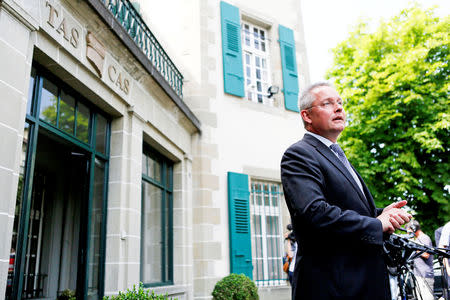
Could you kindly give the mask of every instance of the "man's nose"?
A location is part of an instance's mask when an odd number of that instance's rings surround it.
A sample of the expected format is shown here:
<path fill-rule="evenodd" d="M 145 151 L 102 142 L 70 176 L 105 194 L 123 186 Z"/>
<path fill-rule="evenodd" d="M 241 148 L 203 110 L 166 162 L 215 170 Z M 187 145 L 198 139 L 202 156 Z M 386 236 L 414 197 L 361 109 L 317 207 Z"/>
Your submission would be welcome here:
<path fill-rule="evenodd" d="M 342 109 L 344 109 L 342 104 L 337 103 L 333 106 L 335 107 L 335 112 L 339 112 L 344 110 Z"/>

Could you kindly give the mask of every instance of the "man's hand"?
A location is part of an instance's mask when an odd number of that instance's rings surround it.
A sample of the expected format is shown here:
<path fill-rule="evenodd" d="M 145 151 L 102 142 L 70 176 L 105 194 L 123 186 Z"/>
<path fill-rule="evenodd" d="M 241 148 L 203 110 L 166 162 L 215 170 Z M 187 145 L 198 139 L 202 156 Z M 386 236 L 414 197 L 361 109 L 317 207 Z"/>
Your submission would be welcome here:
<path fill-rule="evenodd" d="M 391 209 L 396 208 L 400 208 L 406 205 L 407 203 L 407 201 L 405 200 L 401 200 L 403 201 L 395 202 L 389 205 L 383 209 L 383 213 Z"/>
<path fill-rule="evenodd" d="M 390 234 L 394 232 L 395 230 L 395 229 L 391 223 L 390 220 L 390 215 L 384 212 L 378 216 L 377 219 L 381 221 L 382 225 L 383 232 L 386 232 Z"/>
<path fill-rule="evenodd" d="M 383 209 L 383 212 L 377 217 L 382 223 L 383 232 L 392 233 L 402 225 L 410 221 L 412 217 L 409 213 L 400 208 L 406 205 L 407 201 L 403 200 L 392 204 Z"/>

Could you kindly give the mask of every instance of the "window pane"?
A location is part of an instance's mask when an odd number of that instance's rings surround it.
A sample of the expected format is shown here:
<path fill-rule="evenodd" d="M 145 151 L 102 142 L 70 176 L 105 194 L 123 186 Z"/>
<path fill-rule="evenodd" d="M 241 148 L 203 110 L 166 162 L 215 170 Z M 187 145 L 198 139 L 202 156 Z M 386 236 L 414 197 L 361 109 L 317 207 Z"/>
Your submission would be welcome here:
<path fill-rule="evenodd" d="M 165 219 L 164 226 L 165 226 L 164 231 L 164 237 L 165 241 L 164 242 L 165 247 L 164 249 L 165 253 L 164 258 L 165 256 L 164 267 L 165 269 L 163 281 L 166 281 L 168 277 L 169 271 L 169 259 L 170 261 L 169 253 L 169 249 L 170 227 L 170 222 L 169 217 L 170 205 L 171 197 L 170 193 L 166 193 L 165 200 L 165 210 L 163 211 L 164 217 L 165 215 L 164 221 Z"/>
<path fill-rule="evenodd" d="M 256 69 L 256 77 L 259 81 L 261 78 L 261 73 L 260 69 Z"/>
<path fill-rule="evenodd" d="M 261 216 L 259 215 L 255 215 L 254 218 L 254 222 L 250 225 L 254 226 L 254 233 L 256 236 L 261 235 Z"/>
<path fill-rule="evenodd" d="M 276 185 L 272 185 L 272 204 L 274 207 L 278 207 L 278 199 L 279 195 L 278 188 Z"/>
<path fill-rule="evenodd" d="M 155 160 L 154 161 L 154 175 L 153 177 L 156 181 L 161 182 L 161 163 Z"/>
<path fill-rule="evenodd" d="M 173 169 L 172 166 L 167 166 L 166 169 L 166 180 L 165 184 L 169 189 L 171 191 L 172 182 L 173 178 L 172 180 Z"/>
<path fill-rule="evenodd" d="M 275 235 L 279 234 L 278 229 L 279 216 L 267 216 L 266 219 L 266 227 L 267 225 L 266 233 L 269 235 Z"/>
<path fill-rule="evenodd" d="M 256 262 L 256 268 L 253 269 L 256 271 L 256 276 L 254 278 L 257 280 L 263 280 L 264 276 L 264 272 L 263 263 L 264 263 L 262 259 L 258 259 Z"/>
<path fill-rule="evenodd" d="M 256 84 L 257 82 L 257 90 L 258 92 L 262 92 L 262 90 L 261 81 L 257 81 Z"/>
<path fill-rule="evenodd" d="M 264 53 L 266 50 L 265 36 L 265 32 L 262 30 L 260 30 L 261 47 L 261 49 Z"/>
<path fill-rule="evenodd" d="M 254 28 L 254 45 L 255 49 L 259 49 L 259 44 L 258 33 L 258 29 Z"/>
<path fill-rule="evenodd" d="M 250 38 L 247 34 L 245 37 L 245 44 L 248 46 L 250 46 Z"/>
<path fill-rule="evenodd" d="M 88 291 L 88 299 L 98 299 L 98 279 L 100 262 L 101 234 L 103 215 L 104 189 L 105 189 L 104 181 L 105 173 L 105 163 L 99 159 L 95 159 L 94 182 L 93 191 L 92 212 L 90 223 L 90 234 L 89 255 L 88 270 L 89 274 Z"/>
<path fill-rule="evenodd" d="M 279 189 L 277 185 L 272 185 L 272 192 L 274 193 L 278 193 L 279 191 Z"/>
<path fill-rule="evenodd" d="M 142 154 L 142 174 L 148 175 L 147 170 L 147 158 L 145 154 Z"/>
<path fill-rule="evenodd" d="M 31 71 L 29 86 L 27 104 L 27 114 L 31 114 L 31 107 L 33 98 L 33 94 L 35 82 L 36 74 L 36 69 L 33 67 Z"/>
<path fill-rule="evenodd" d="M 60 107 L 59 108 L 60 112 L 59 113 L 59 128 L 68 133 L 72 135 L 73 135 L 74 131 L 75 109 L 75 99 L 71 96 L 67 94 L 63 91 L 61 91 Z"/>
<path fill-rule="evenodd" d="M 104 154 L 106 153 L 106 147 L 107 127 L 107 123 L 108 125 L 106 118 L 98 114 L 97 113 L 96 132 L 96 151 L 100 152 Z"/>
<path fill-rule="evenodd" d="M 247 65 L 250 65 L 250 55 L 249 54 L 245 54 L 245 61 Z"/>
<path fill-rule="evenodd" d="M 262 185 L 258 184 L 256 186 L 255 194 L 256 192 L 257 205 L 262 205 L 262 195 L 261 186 Z"/>
<path fill-rule="evenodd" d="M 154 166 L 155 162 L 154 161 L 151 157 L 147 156 L 147 174 L 149 177 L 154 178 Z"/>
<path fill-rule="evenodd" d="M 260 67 L 260 57 L 255 56 L 255 65 L 256 67 Z"/>
<path fill-rule="evenodd" d="M 43 86 L 41 95 L 40 112 L 40 118 L 45 121 L 51 124 L 56 125 L 57 110 L 58 94 L 58 89 L 56 85 L 45 78 L 43 78 Z"/>
<path fill-rule="evenodd" d="M 253 28 L 254 36 L 255 39 L 258 39 L 258 29 L 257 28 Z"/>
<path fill-rule="evenodd" d="M 44 205 L 47 205 L 48 198 L 46 182 L 48 178 L 44 175 L 36 172 L 33 179 L 34 183 L 30 206 L 30 214 L 28 226 L 28 240 L 26 250 L 25 265 L 24 292 L 23 298 L 34 298 L 39 294 L 38 287 L 34 285 L 34 281 L 39 279 L 42 276 L 38 273 L 41 258 L 39 254 L 42 250 L 43 229 L 41 225 L 43 220 Z"/>
<path fill-rule="evenodd" d="M 266 184 L 263 185 L 264 192 L 265 206 L 269 206 L 270 205 L 269 200 L 269 194 L 268 185 Z"/>
<path fill-rule="evenodd" d="M 17 246 L 17 240 L 22 208 L 22 203 L 24 187 L 26 159 L 27 154 L 29 137 L 30 129 L 30 125 L 27 123 L 25 123 L 24 133 L 22 147 L 21 159 L 20 164 L 18 184 L 16 200 L 16 205 L 14 213 L 14 218 L 12 238 L 11 242 L 10 255 L 10 264 L 16 262 L 15 257 Z M 12 269 L 11 266 L 8 270 L 7 279 L 6 294 L 6 298 L 10 297 L 11 295 L 14 276 L 14 270 L 15 264 Z"/>
<path fill-rule="evenodd" d="M 162 267 L 163 263 L 162 258 L 162 222 L 161 218 L 162 214 L 162 194 L 159 188 L 149 183 L 145 182 L 143 184 L 143 193 L 144 197 L 143 202 L 143 224 L 142 241 L 143 245 L 142 250 L 142 274 L 143 276 L 142 281 L 145 283 L 161 282 L 163 280 L 162 275 Z"/>
<path fill-rule="evenodd" d="M 146 175 L 155 180 L 159 182 L 161 182 L 161 163 L 157 161 L 152 157 L 148 155 L 146 155 L 147 159 L 147 170 Z"/>
<path fill-rule="evenodd" d="M 263 241 L 261 237 L 256 237 L 256 258 L 262 258 L 263 256 L 263 251 L 262 253 L 263 245 Z"/>
<path fill-rule="evenodd" d="M 268 259 L 268 271 L 269 269 L 268 275 L 268 279 L 271 280 L 281 279 L 280 276 L 281 274 L 279 266 L 280 266 L 279 259 L 279 258 L 274 257 L 270 259 Z"/>
<path fill-rule="evenodd" d="M 78 103 L 77 117 L 76 134 L 77 138 L 84 142 L 88 143 L 89 141 L 89 130 L 90 116 L 90 112 L 89 108 L 85 105 L 79 102 Z"/>

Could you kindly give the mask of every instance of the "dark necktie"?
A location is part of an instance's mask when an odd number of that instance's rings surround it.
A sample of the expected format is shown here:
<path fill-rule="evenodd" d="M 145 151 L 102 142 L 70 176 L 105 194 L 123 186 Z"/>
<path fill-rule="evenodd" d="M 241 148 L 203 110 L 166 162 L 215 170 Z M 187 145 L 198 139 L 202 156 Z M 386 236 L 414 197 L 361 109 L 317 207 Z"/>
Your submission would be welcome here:
<path fill-rule="evenodd" d="M 347 169 L 354 179 L 364 196 L 364 192 L 360 181 L 356 174 L 352 168 L 347 158 L 346 157 L 344 152 L 338 144 L 334 144 L 330 145 L 330 147 L 338 156 L 339 159 Z"/>
<path fill-rule="evenodd" d="M 340 160 L 349 171 L 351 173 L 350 171 L 351 167 L 347 158 L 346 157 L 344 152 L 338 144 L 334 144 L 330 145 L 330 147 L 338 156 L 338 157 Z"/>

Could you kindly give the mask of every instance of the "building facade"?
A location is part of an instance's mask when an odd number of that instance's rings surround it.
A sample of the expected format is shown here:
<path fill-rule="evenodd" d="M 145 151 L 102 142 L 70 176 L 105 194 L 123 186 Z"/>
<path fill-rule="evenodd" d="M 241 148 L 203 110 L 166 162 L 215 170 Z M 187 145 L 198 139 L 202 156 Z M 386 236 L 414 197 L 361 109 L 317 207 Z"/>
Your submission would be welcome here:
<path fill-rule="evenodd" d="M 239 1 L 199 0 L 158 2 L 118 0 L 3 0 L 0 5 L 0 135 L 2 142 L 0 161 L 0 186 L 4 196 L 0 202 L 0 237 L 5 242 L 0 245 L 0 296 L 9 299 L 54 299 L 65 290 L 75 291 L 79 299 L 94 299 L 116 294 L 142 281 L 145 287 L 178 299 L 210 299 L 215 283 L 229 273 L 244 273 L 256 282 L 261 299 L 290 299 L 290 289 L 281 262 L 284 251 L 283 234 L 289 219 L 280 182 L 279 163 L 284 150 L 301 137 L 303 130 L 298 112 L 297 101 L 299 92 L 309 81 L 299 1 Z"/>

